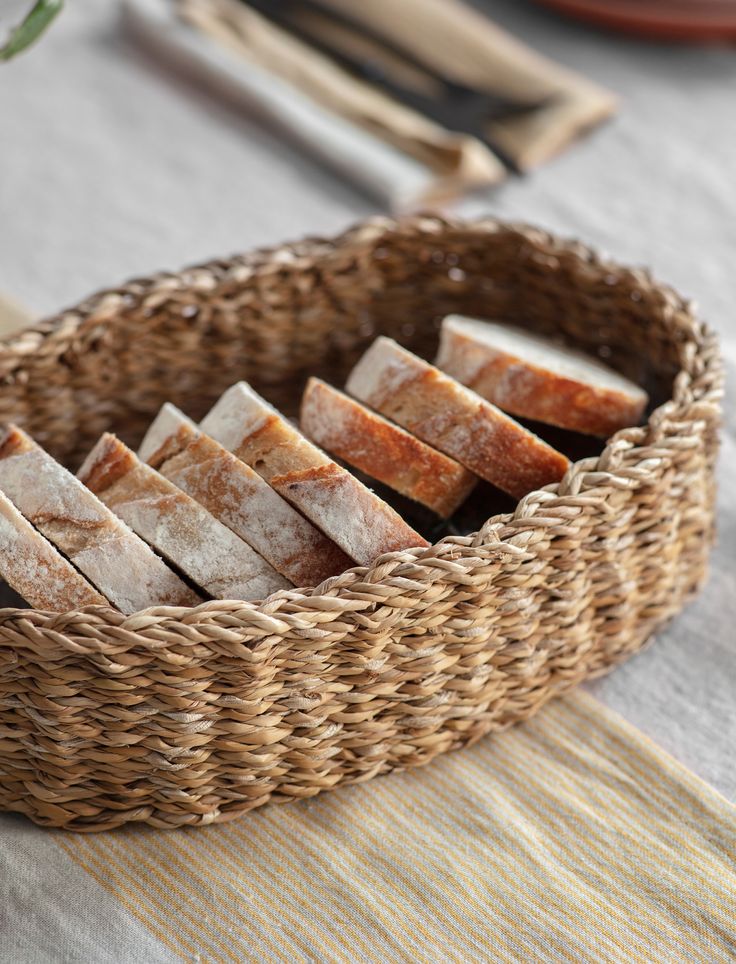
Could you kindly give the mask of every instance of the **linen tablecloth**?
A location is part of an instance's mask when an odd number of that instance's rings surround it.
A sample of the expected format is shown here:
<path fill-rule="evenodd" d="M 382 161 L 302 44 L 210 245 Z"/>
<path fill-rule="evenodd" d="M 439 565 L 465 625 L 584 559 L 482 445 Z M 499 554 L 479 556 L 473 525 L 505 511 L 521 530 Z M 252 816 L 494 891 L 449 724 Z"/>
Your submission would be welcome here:
<path fill-rule="evenodd" d="M 149 63 L 118 31 L 115 5 L 80 0 L 68 6 L 38 47 L 0 70 L 0 289 L 42 314 L 124 278 L 310 233 L 330 233 L 375 210 L 371 204 L 259 126 Z M 730 376 L 736 362 L 734 251 L 736 247 L 736 127 L 732 120 L 736 91 L 736 56 L 732 50 L 657 47 L 595 33 L 513 0 L 478 4 L 530 44 L 621 94 L 621 117 L 539 172 L 467 204 L 466 211 L 531 221 L 600 246 L 621 261 L 653 265 L 656 274 L 698 299 L 707 318 L 721 333 Z M 565 863 L 556 846 L 564 839 L 577 862 L 553 884 L 556 889 L 572 874 L 579 888 L 605 857 L 588 855 L 578 820 L 595 815 L 596 834 L 613 818 L 634 819 L 638 800 L 659 798 L 649 768 L 615 777 L 622 768 L 620 747 L 613 759 L 594 751 L 589 730 L 581 722 L 572 759 L 586 752 L 589 783 L 579 772 L 563 838 L 541 818 L 527 842 L 521 816 L 531 825 L 522 780 L 499 776 L 489 805 L 477 768 L 489 779 L 504 753 L 504 736 L 437 763 L 453 775 L 431 768 L 280 811 L 266 810 L 221 833 L 246 839 L 238 852 L 250 871 L 249 836 L 283 820 L 286 836 L 304 819 L 304 844 L 291 847 L 306 898 L 289 896 L 297 871 L 284 874 L 277 908 L 309 934 L 332 931 L 318 922 L 347 878 L 358 888 L 350 898 L 367 919 L 380 916 L 368 899 L 374 890 L 388 907 L 390 927 L 373 925 L 375 958 L 381 956 L 399 919 L 390 917 L 393 902 L 404 906 L 403 926 L 427 958 L 451 960 L 466 929 L 478 940 L 469 904 L 498 889 L 495 863 L 516 853 L 514 869 L 527 883 L 513 892 L 511 916 L 527 916 L 538 870 L 528 854 L 551 867 Z M 222 918 L 225 909 L 259 901 L 239 890 L 218 849 L 203 857 L 213 831 L 164 838 L 163 850 L 195 847 L 199 864 L 222 873 L 215 904 L 186 890 L 180 899 L 161 881 L 144 831 L 87 843 L 42 832 L 20 818 L 0 816 L 0 961 L 150 961 L 175 959 L 182 945 L 141 923 L 148 896 L 184 901 L 208 928 L 240 925 Z M 704 593 L 646 651 L 592 687 L 597 695 L 730 799 L 736 798 L 736 644 L 736 421 L 729 393 L 721 463 L 720 538 Z M 682 791 L 679 807 L 659 811 L 652 846 L 663 847 L 657 893 L 650 873 L 646 906 L 672 939 L 685 932 L 696 950 L 669 945 L 670 960 L 697 959 L 709 934 L 710 961 L 724 956 L 731 937 L 714 916 L 729 905 L 729 818 L 722 802 L 702 788 Z M 411 886 L 387 869 L 379 878 L 371 860 L 336 854 L 322 867 L 310 827 L 333 806 L 355 818 L 371 811 L 371 858 L 401 846 L 404 834 L 420 854 L 425 812 L 443 812 L 430 864 L 419 869 Z M 690 869 L 713 879 L 691 878 L 691 889 L 711 888 L 707 912 L 687 901 L 668 874 L 681 846 L 664 844 L 663 820 L 701 850 Z M 544 722 L 559 730 L 561 708 L 550 708 L 525 730 L 507 736 L 540 757 L 539 768 L 553 766 L 553 752 L 526 746 L 547 739 Z M 498 957 L 529 958 L 525 945 L 514 946 L 497 904 L 480 902 L 488 927 L 499 933 Z M 553 888 L 544 918 L 556 905 L 556 946 L 533 945 L 541 957 L 563 954 L 562 922 L 573 921 L 565 940 L 575 940 L 578 917 L 570 917 Z M 476 837 L 458 856 L 469 862 L 463 872 L 444 862 L 465 818 Z M 596 810 L 603 772 L 612 778 L 627 812 Z M 131 887 L 114 870 L 120 847 L 136 853 L 137 834 L 142 840 Z M 608 894 L 595 884 L 601 907 L 594 912 L 606 941 L 615 942 Z M 265 880 L 267 849 L 263 843 L 248 880 Z M 461 789 L 440 807 L 434 799 L 442 779 Z M 621 911 L 628 884 L 616 878 L 607 859 Z M 274 906 L 272 941 L 278 942 L 279 914 Z M 567 773 L 566 750 L 559 750 L 556 763 Z M 86 854 L 98 879 L 78 865 Z M 629 955 L 642 946 L 627 936 Z M 584 953 L 573 942 L 568 957 Z M 366 865 L 363 876 L 345 870 Z M 196 945 L 190 957 L 209 953 Z M 619 856 L 609 838 L 609 856 Z"/>

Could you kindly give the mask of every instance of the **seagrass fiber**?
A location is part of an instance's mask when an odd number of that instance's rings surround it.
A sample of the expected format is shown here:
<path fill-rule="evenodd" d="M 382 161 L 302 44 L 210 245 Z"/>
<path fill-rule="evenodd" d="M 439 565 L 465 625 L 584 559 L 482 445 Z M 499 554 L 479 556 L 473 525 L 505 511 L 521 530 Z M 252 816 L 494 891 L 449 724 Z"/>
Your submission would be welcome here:
<path fill-rule="evenodd" d="M 427 358 L 435 355 L 439 320 L 449 312 L 501 318 L 597 355 L 645 387 L 653 400 L 645 425 L 616 432 L 599 457 L 574 462 L 561 482 L 526 495 L 511 513 L 489 518 L 476 532 L 447 538 L 430 547 L 386 554 L 369 567 L 356 567 L 309 590 L 281 590 L 260 603 L 213 601 L 194 608 L 154 608 L 128 616 L 100 605 L 58 615 L 27 609 L 0 609 L 0 807 L 25 813 L 41 825 L 99 831 L 133 821 L 174 828 L 228 820 L 271 800 L 292 800 L 425 762 L 530 715 L 547 700 L 637 651 L 702 583 L 714 526 L 714 475 L 723 370 L 715 337 L 686 300 L 642 271 L 611 264 L 579 243 L 560 240 L 534 228 L 485 220 L 470 224 L 420 216 L 402 221 L 373 219 L 332 240 L 311 239 L 129 283 L 100 293 L 0 346 L 0 420 L 18 423 L 73 469 L 104 430 L 135 446 L 164 400 L 199 419 L 225 388 L 242 378 L 288 414 L 294 414 L 309 374 L 338 384 L 377 334 L 386 334 Z"/>

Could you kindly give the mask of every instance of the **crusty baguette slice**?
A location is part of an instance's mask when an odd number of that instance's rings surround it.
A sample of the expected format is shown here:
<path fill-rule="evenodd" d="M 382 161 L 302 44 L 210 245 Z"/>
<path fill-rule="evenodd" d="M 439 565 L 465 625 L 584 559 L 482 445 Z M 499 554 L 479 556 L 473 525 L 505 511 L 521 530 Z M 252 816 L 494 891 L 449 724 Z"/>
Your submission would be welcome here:
<path fill-rule="evenodd" d="M 312 587 L 352 566 L 353 562 L 338 546 L 295 509 L 249 466 L 199 429 L 197 425 L 168 402 L 152 424 L 139 450 L 139 457 L 192 497 L 255 549 L 279 572 L 296 586 Z"/>
<path fill-rule="evenodd" d="M 57 612 L 65 612 L 91 605 L 109 605 L 108 601 L 61 555 L 47 539 L 34 529 L 7 497 L 0 492 L 0 576 L 34 608 Z"/>
<path fill-rule="evenodd" d="M 241 382 L 228 389 L 201 423 L 201 428 L 253 468 L 281 494 L 344 550 L 358 564 L 369 565 L 383 553 L 419 546 L 428 546 L 427 541 L 415 531 L 389 506 L 374 493 L 310 442 L 291 424 L 245 383 Z"/>
<path fill-rule="evenodd" d="M 500 408 L 513 414 L 586 434 L 608 436 L 621 428 L 638 424 L 648 403 L 647 393 L 633 382 L 592 358 L 520 329 L 493 322 L 450 315 L 445 318 L 442 327 L 437 366 Z"/>
<path fill-rule="evenodd" d="M 324 449 L 365 474 L 407 497 L 424 505 L 443 518 L 449 517 L 471 492 L 478 478 L 456 461 L 317 378 L 311 378 L 306 387 L 301 403 L 300 424 L 305 434 Z"/>
<path fill-rule="evenodd" d="M 104 434 L 79 470 L 79 477 L 116 514 L 209 595 L 222 599 L 258 600 L 291 585 L 246 543 L 215 518 L 202 506 L 138 457 L 112 434 Z"/>
<path fill-rule="evenodd" d="M 26 518 L 64 554 L 115 607 L 127 615 L 152 606 L 194 606 L 202 600 L 140 539 L 68 471 L 18 428 L 10 425 L 0 441 L 0 487 Z"/>
<path fill-rule="evenodd" d="M 569 464 L 568 459 L 478 395 L 388 338 L 380 337 L 370 347 L 350 374 L 346 387 L 350 393 L 427 442 L 463 464 L 471 471 L 517 498 L 545 485 L 561 479 Z"/>

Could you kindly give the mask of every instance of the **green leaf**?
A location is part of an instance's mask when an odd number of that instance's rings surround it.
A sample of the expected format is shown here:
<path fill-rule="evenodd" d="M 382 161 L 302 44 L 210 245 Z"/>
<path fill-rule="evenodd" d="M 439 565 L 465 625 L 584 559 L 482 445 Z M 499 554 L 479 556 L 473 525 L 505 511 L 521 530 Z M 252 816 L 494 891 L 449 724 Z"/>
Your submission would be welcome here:
<path fill-rule="evenodd" d="M 32 44 L 40 35 L 61 10 L 63 6 L 63 0 L 38 0 L 25 19 L 11 33 L 9 38 L 4 46 L 0 47 L 0 61 L 8 60 Z"/>

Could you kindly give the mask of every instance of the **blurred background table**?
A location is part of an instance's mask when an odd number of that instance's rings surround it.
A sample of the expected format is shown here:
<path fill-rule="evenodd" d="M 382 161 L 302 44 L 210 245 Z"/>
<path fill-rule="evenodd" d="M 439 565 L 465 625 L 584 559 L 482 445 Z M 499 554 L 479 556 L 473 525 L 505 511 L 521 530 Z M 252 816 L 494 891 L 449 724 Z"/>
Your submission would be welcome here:
<path fill-rule="evenodd" d="M 170 268 L 306 234 L 332 233 L 377 210 L 374 204 L 259 125 L 154 64 L 120 31 L 116 4 L 74 0 L 35 50 L 2 67 L 0 75 L 0 289 L 38 314 L 52 312 L 100 287 L 160 268 Z M 618 118 L 536 173 L 461 204 L 460 212 L 530 221 L 599 246 L 620 261 L 650 265 L 657 275 L 698 300 L 704 315 L 721 333 L 731 373 L 736 361 L 736 275 L 732 267 L 736 241 L 736 124 L 736 53 L 733 49 L 654 45 L 598 32 L 517 0 L 487 0 L 476 5 L 534 47 L 619 93 L 623 104 Z M 736 796 L 733 748 L 736 744 L 736 414 L 730 397 L 721 468 L 721 526 L 710 582 L 698 600 L 643 654 L 592 686 L 592 691 L 733 800 Z"/>

